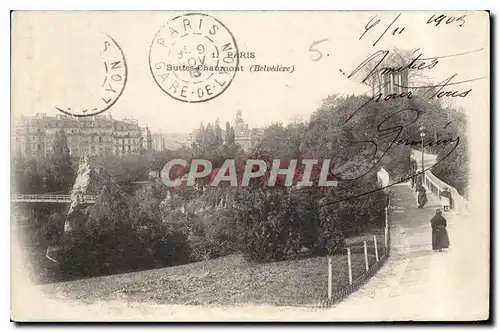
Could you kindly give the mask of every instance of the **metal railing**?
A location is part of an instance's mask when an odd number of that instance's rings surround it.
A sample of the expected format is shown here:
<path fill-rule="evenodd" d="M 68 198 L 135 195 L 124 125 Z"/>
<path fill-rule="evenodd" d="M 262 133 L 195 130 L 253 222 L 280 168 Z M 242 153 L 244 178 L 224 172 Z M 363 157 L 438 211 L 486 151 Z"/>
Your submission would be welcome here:
<path fill-rule="evenodd" d="M 441 194 L 445 188 L 448 188 L 451 194 L 452 210 L 458 213 L 462 214 L 468 212 L 468 201 L 463 196 L 458 193 L 457 189 L 448 184 L 440 179 L 432 173 L 430 169 L 427 169 L 424 173 L 424 179 L 423 184 L 426 189 L 430 191 L 439 199 Z M 436 162 L 437 155 L 433 155 L 425 153 L 424 156 L 424 168 L 428 168 Z M 413 150 L 412 153 L 411 158 L 419 163 L 419 159 L 421 155 L 420 151 Z"/>
<path fill-rule="evenodd" d="M 439 198 L 441 194 L 447 187 L 451 194 L 451 200 L 452 204 L 451 209 L 456 212 L 462 214 L 466 214 L 468 211 L 468 201 L 462 196 L 458 192 L 455 188 L 449 185 L 435 176 L 431 171 L 426 171 L 424 179 L 424 186 Z"/>

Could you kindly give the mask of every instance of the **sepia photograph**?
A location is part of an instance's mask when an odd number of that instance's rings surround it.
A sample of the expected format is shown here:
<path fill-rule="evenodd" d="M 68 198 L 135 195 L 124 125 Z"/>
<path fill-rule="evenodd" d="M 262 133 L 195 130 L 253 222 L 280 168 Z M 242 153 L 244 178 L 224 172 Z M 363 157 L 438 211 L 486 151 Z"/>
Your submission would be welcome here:
<path fill-rule="evenodd" d="M 11 11 L 10 236 L 11 321 L 22 322 L 474 322 L 490 320 L 490 15 L 488 11 L 28 11 Z"/>

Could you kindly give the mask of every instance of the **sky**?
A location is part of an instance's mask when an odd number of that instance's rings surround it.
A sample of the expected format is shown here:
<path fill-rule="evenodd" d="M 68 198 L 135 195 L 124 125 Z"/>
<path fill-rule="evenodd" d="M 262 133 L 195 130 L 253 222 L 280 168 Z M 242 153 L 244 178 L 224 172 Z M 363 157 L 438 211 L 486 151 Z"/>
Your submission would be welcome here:
<path fill-rule="evenodd" d="M 209 101 L 198 103 L 187 103 L 174 99 L 159 88 L 151 74 L 148 62 L 150 46 L 157 31 L 175 17 L 186 13 L 180 12 L 15 12 L 12 23 L 12 116 L 37 114 L 60 115 L 53 105 L 77 100 L 83 104 L 95 97 L 100 88 L 102 79 L 102 62 L 99 47 L 104 32 L 112 37 L 123 50 L 128 70 L 127 82 L 120 97 L 112 107 L 104 113 L 115 118 L 131 117 L 156 131 L 188 134 L 202 123 L 233 121 L 237 110 L 241 110 L 244 120 L 251 127 L 261 127 L 274 122 L 286 122 L 297 116 L 307 119 L 318 107 L 323 99 L 332 94 L 363 94 L 369 88 L 360 83 L 361 77 L 346 77 L 366 58 L 377 51 L 397 48 L 407 50 L 419 49 L 426 58 L 480 50 L 466 55 L 442 58 L 434 68 L 423 73 L 437 83 L 457 73 L 455 81 L 489 76 L 489 27 L 485 12 L 446 12 L 447 18 L 466 15 L 463 22 L 455 20 L 448 25 L 443 20 L 439 25 L 426 23 L 432 15 L 439 16 L 440 12 L 401 12 L 398 18 L 398 12 L 240 12 L 204 12 L 220 20 L 233 35 L 240 52 L 255 52 L 255 59 L 239 59 L 244 71 L 236 73 L 230 86 L 222 93 Z M 468 113 L 486 105 L 489 98 L 489 78 L 453 86 L 449 90 L 472 90 L 466 98 L 456 98 L 455 105 L 464 108 Z M 279 72 L 248 72 L 252 64 L 293 66 L 293 73 Z M 319 41 L 312 48 L 322 52 L 322 58 L 316 61 L 319 53 L 310 50 L 312 44 Z M 372 27 L 359 39 L 371 22 Z"/>

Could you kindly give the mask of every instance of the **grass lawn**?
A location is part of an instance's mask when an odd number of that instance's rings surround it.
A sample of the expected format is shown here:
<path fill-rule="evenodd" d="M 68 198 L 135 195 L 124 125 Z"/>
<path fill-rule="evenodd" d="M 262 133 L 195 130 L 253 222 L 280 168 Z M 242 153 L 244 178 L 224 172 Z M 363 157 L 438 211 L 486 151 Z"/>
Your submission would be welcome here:
<path fill-rule="evenodd" d="M 232 255 L 212 260 L 166 268 L 65 282 L 40 286 L 45 292 L 85 302 L 93 302 L 99 300 L 122 299 L 132 302 L 146 302 L 163 304 L 219 305 L 264 304 L 286 306 L 306 306 L 314 304 L 327 292 L 327 257 L 317 257 L 269 263 L 249 263 L 240 255 Z M 348 285 L 347 255 L 336 255 L 333 262 L 333 291 Z M 355 278 L 365 271 L 363 251 L 354 250 L 352 257 L 353 269 L 353 277 Z M 375 260 L 371 254 L 370 265 Z"/>

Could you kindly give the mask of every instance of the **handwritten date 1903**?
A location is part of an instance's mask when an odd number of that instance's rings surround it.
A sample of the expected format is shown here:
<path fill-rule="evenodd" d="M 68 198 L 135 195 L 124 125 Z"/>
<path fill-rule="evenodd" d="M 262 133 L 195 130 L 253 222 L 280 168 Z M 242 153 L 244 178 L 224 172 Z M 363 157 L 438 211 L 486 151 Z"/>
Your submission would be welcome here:
<path fill-rule="evenodd" d="M 461 27 L 465 24 L 466 20 L 465 22 L 466 15 L 462 15 L 458 17 L 452 16 L 448 16 L 443 14 L 439 15 L 434 14 L 427 20 L 427 24 L 435 24 L 436 27 L 443 23 L 446 25 L 455 24 Z"/>

